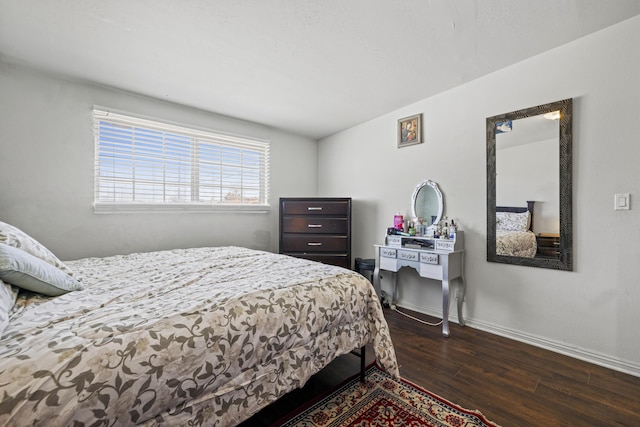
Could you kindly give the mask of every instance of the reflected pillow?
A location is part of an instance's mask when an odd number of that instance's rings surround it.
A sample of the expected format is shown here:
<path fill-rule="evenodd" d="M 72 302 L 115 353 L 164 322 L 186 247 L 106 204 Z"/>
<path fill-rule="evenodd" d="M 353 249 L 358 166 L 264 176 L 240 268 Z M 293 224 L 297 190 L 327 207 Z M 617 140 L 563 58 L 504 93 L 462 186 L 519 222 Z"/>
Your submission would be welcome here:
<path fill-rule="evenodd" d="M 17 296 L 18 290 L 10 285 L 1 281 L 0 282 L 0 337 L 8 325 L 9 321 L 9 314 L 13 307 L 14 307 Z"/>
<path fill-rule="evenodd" d="M 46 247 L 30 236 L 16 227 L 0 221 L 0 242 L 13 247 L 18 248 L 62 270 L 68 274 L 73 275 L 72 271 L 50 251 Z"/>
<path fill-rule="evenodd" d="M 0 279 L 2 281 L 27 290 L 49 296 L 58 296 L 71 291 L 84 289 L 82 284 L 61 270 L 46 262 L 20 249 L 0 243 Z"/>
<path fill-rule="evenodd" d="M 496 212 L 496 230 L 505 231 L 527 231 L 529 227 L 530 212 L 525 212 L 520 213 L 506 212 Z"/>

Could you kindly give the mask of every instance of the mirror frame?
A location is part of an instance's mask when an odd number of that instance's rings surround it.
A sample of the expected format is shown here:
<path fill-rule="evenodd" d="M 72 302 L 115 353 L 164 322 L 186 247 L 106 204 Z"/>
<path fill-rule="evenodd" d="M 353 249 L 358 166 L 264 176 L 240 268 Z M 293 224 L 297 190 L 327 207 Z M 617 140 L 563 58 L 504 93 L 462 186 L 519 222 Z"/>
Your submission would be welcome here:
<path fill-rule="evenodd" d="M 570 271 L 573 270 L 572 179 L 572 98 L 554 102 L 499 115 L 486 118 L 487 170 L 487 261 L 501 263 Z M 529 258 L 497 255 L 496 248 L 496 124 L 504 121 L 521 119 L 559 110 L 561 115 L 559 121 L 559 192 L 560 240 L 559 244 L 560 254 L 559 258 L 545 258 L 539 257 Z"/>
<path fill-rule="evenodd" d="M 438 184 L 433 181 L 429 180 L 424 180 L 423 182 L 417 185 L 411 197 L 411 211 L 412 219 L 418 217 L 416 210 L 416 203 L 419 191 L 424 187 L 428 187 L 432 188 L 435 192 L 437 196 L 439 204 L 438 217 L 437 215 L 436 221 L 431 224 L 428 228 L 431 228 L 441 220 L 444 212 L 444 201 L 443 196 L 438 186 Z"/>

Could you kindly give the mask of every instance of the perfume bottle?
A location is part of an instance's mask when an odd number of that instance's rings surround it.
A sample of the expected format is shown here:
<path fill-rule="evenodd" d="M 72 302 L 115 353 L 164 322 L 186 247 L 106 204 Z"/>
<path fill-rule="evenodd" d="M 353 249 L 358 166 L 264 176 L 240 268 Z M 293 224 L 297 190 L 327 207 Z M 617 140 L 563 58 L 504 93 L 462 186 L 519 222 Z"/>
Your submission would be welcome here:
<path fill-rule="evenodd" d="M 404 231 L 404 218 L 402 214 L 398 213 L 399 214 L 394 215 L 394 226 L 397 230 L 402 231 Z"/>
<path fill-rule="evenodd" d="M 451 239 L 455 239 L 457 231 L 457 224 L 455 224 L 453 218 L 449 227 L 449 238 Z"/>

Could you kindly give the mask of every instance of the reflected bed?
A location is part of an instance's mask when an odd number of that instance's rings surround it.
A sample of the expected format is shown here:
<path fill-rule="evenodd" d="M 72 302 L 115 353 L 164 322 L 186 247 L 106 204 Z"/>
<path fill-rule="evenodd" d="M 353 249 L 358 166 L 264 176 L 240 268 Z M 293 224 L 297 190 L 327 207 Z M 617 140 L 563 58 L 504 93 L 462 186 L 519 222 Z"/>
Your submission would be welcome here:
<path fill-rule="evenodd" d="M 533 232 L 533 213 L 534 201 L 527 201 L 527 207 L 518 207 L 500 206 L 496 207 L 496 255 L 532 258 L 536 256 L 537 250 L 537 242 L 535 234 Z"/>

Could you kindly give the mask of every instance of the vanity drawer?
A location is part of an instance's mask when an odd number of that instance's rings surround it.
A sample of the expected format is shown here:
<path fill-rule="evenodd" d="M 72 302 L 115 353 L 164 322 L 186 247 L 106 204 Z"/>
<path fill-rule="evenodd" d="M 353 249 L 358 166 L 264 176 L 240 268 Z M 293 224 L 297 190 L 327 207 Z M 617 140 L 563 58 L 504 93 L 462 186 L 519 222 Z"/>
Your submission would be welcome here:
<path fill-rule="evenodd" d="M 402 260 L 418 262 L 420 258 L 420 254 L 419 252 L 403 250 L 398 250 L 397 253 L 397 258 Z"/>
<path fill-rule="evenodd" d="M 330 236 L 316 235 L 312 236 L 308 235 L 285 235 L 282 239 L 282 243 L 281 252 L 327 252 L 348 253 L 348 240 L 346 236 Z"/>
<path fill-rule="evenodd" d="M 350 201 L 344 200 L 331 201 L 325 200 L 319 200 L 315 201 L 311 200 L 287 200 L 281 202 L 283 215 L 335 215 L 347 217 L 349 215 L 350 207 Z"/>
<path fill-rule="evenodd" d="M 447 251 L 454 251 L 455 247 L 455 241 L 453 240 L 444 240 L 440 239 L 435 241 L 435 248 L 436 250 Z"/>
<path fill-rule="evenodd" d="M 420 263 L 431 264 L 435 265 L 439 264 L 439 259 L 438 254 L 432 253 L 420 253 Z"/>
<path fill-rule="evenodd" d="M 323 234 L 347 234 L 348 230 L 348 223 L 347 218 L 335 218 L 304 216 L 290 216 L 282 218 L 283 233 L 300 233 Z"/>
<path fill-rule="evenodd" d="M 394 249 L 385 248 L 384 247 L 380 249 L 380 255 L 381 257 L 397 259 L 397 251 L 398 250 Z"/>
<path fill-rule="evenodd" d="M 402 247 L 402 238 L 399 236 L 391 235 L 387 235 L 386 238 L 386 244 L 389 246 L 398 247 Z"/>

